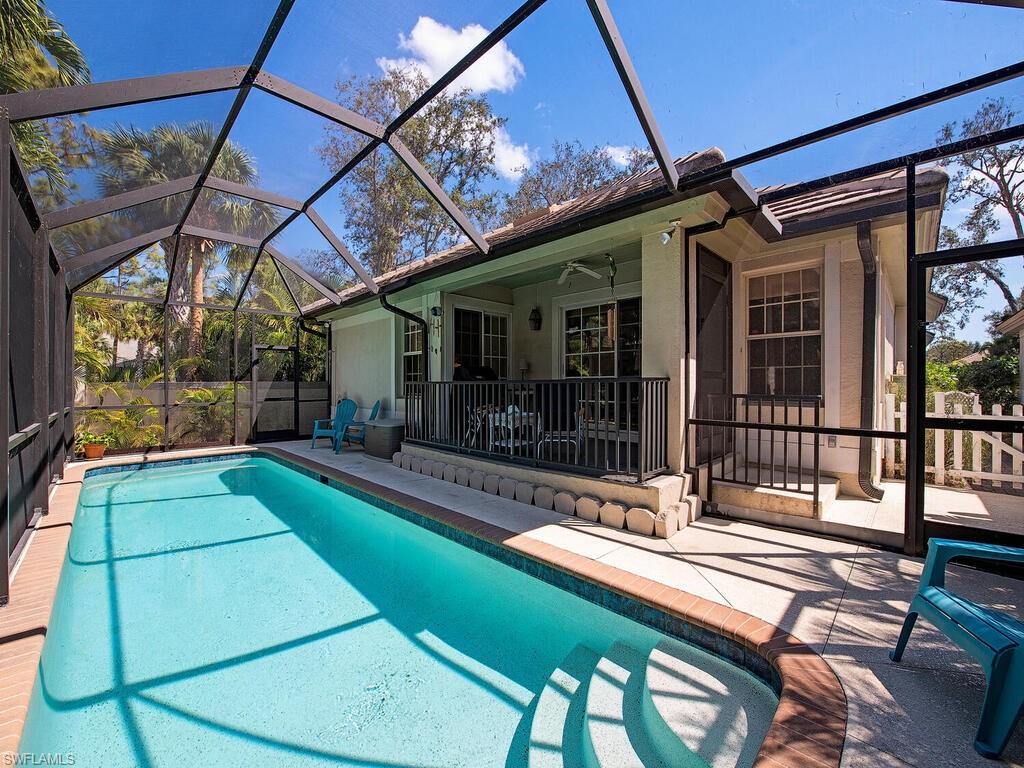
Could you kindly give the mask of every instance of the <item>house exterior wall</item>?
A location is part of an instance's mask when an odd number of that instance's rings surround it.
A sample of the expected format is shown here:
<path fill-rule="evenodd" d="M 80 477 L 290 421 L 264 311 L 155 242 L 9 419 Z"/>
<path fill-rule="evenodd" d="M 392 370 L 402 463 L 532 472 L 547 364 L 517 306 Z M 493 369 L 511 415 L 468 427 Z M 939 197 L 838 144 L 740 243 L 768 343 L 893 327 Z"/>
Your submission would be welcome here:
<path fill-rule="evenodd" d="M 765 244 L 741 222 L 733 222 L 725 229 L 696 239 L 733 265 L 733 392 L 747 392 L 747 287 L 750 277 L 819 264 L 822 270 L 822 304 L 821 309 L 823 424 L 838 427 L 860 427 L 863 314 L 863 268 L 854 227 Z M 876 373 L 874 399 L 876 428 L 882 428 L 884 397 L 899 362 L 905 361 L 906 337 L 904 228 L 901 221 L 875 224 L 872 240 L 879 271 L 875 336 Z M 857 481 L 859 439 L 822 437 L 820 441 L 821 472 L 840 478 L 843 492 L 860 493 Z M 875 444 L 873 462 L 876 475 L 880 470 L 879 446 Z M 812 410 L 805 409 L 805 422 L 812 423 Z M 691 349 L 696 349 L 695 333 L 691 339 Z M 694 245 L 690 261 L 697 260 Z M 691 285 L 697 284 L 692 273 Z"/>
<path fill-rule="evenodd" d="M 718 218 L 706 208 L 637 226 L 622 224 L 603 241 L 590 232 L 584 249 L 554 251 L 534 260 L 520 253 L 503 262 L 449 276 L 451 287 L 435 281 L 400 305 L 430 319 L 431 374 L 434 379 L 451 378 L 452 311 L 457 305 L 509 313 L 510 321 L 509 378 L 520 377 L 519 361 L 526 362 L 526 379 L 562 378 L 562 318 L 565 307 L 641 295 L 643 324 L 642 375 L 670 378 L 668 440 L 670 469 L 681 472 L 686 441 L 684 414 L 695 413 L 693 399 L 696 389 L 696 247 L 699 242 L 733 265 L 733 392 L 747 392 L 747 288 L 750 277 L 814 265 L 823 273 L 821 306 L 823 425 L 859 428 L 863 318 L 863 270 L 854 227 L 767 243 L 741 219 L 733 219 L 723 229 L 691 239 L 689 297 L 684 290 L 683 227 Z M 388 415 L 405 413 L 398 383 L 401 320 L 372 304 L 333 324 L 335 397 L 350 396 L 367 406 L 380 396 Z M 905 360 L 906 326 L 903 222 L 893 219 L 873 222 L 873 245 L 879 268 L 876 327 L 875 427 L 882 427 L 884 396 L 900 361 Z M 859 492 L 857 481 L 859 439 L 823 437 L 819 440 L 822 473 L 840 478 L 843 492 Z M 569 258 L 595 259 L 611 249 L 620 263 L 614 293 L 606 283 L 578 275 L 559 287 L 556 267 Z M 528 317 L 535 306 L 541 311 L 541 330 L 530 330 Z M 520 276 L 539 269 L 546 279 L 529 283 Z M 691 330 L 689 359 L 684 349 L 687 319 Z M 669 243 L 662 243 L 662 234 L 678 225 Z M 441 317 L 429 317 L 432 306 L 441 309 Z M 812 423 L 812 411 L 806 411 L 805 423 Z M 692 402 L 682 402 L 688 388 Z"/>
<path fill-rule="evenodd" d="M 559 286 L 556 278 L 517 288 L 513 291 L 513 367 L 517 367 L 519 360 L 524 360 L 529 366 L 526 379 L 549 379 L 562 377 L 563 327 L 564 309 L 576 305 L 597 303 L 641 295 L 641 259 L 634 258 L 619 260 L 614 291 L 606 280 L 595 280 L 588 276 L 575 275 Z M 542 322 L 540 332 L 529 329 L 529 315 L 535 306 L 541 310 Z M 603 266 L 600 271 L 603 276 L 608 272 Z"/>
<path fill-rule="evenodd" d="M 343 398 L 351 398 L 367 411 L 377 399 L 381 400 L 382 413 L 389 416 L 395 414 L 394 371 L 395 330 L 392 318 L 375 309 L 363 322 L 343 324 L 336 322 L 332 324 L 332 377 L 333 401 Z"/>

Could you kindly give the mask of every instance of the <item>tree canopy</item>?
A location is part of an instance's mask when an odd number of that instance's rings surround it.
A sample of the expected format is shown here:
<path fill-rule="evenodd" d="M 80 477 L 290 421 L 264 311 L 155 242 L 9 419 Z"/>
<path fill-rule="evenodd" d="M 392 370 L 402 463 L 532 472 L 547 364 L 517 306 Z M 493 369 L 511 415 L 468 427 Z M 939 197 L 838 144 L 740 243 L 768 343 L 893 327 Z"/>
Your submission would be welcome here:
<path fill-rule="evenodd" d="M 1003 225 L 1001 221 L 1008 221 L 1018 239 L 1024 237 L 1024 142 L 1013 142 L 963 153 L 954 157 L 947 199 L 947 214 L 955 207 L 967 206 L 967 214 L 957 227 L 943 226 L 940 237 L 940 247 L 955 247 L 981 244 L 989 241 L 999 233 Z M 1005 305 L 987 317 L 991 325 L 1024 307 L 1024 291 L 1009 284 L 1003 260 L 991 259 L 938 268 L 934 272 L 932 288 L 947 298 L 947 306 L 937 324 L 940 330 L 947 333 L 954 327 L 962 328 L 971 314 L 977 309 L 989 286 L 995 286 Z M 1003 98 L 986 100 L 975 114 L 959 122 L 946 124 L 939 133 L 938 144 L 970 138 L 1009 127 L 1018 123 L 1018 115 Z"/>

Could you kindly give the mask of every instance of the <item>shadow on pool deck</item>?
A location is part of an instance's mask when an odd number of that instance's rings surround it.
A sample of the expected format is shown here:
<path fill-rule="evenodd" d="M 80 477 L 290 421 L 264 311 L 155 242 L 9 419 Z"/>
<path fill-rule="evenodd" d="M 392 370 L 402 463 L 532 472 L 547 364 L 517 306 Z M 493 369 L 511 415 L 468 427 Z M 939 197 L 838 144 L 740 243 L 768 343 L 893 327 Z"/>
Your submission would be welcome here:
<path fill-rule="evenodd" d="M 979 666 L 926 622 L 919 622 L 902 664 L 895 665 L 887 659 L 920 576 L 923 560 L 859 545 L 742 522 L 702 518 L 665 542 L 566 517 L 402 470 L 351 449 L 337 455 L 325 450 L 310 450 L 307 440 L 274 444 L 287 452 L 332 466 L 462 513 L 482 519 L 594 559 L 750 613 L 793 633 L 823 654 L 842 681 L 849 702 L 849 721 L 842 765 L 852 768 L 993 766 L 1000 763 L 982 758 L 972 748 L 985 682 Z M 1024 582 L 953 565 L 948 581 L 953 589 L 980 603 L 995 606 L 1019 616 L 1024 603 Z M 1001 763 L 1024 765 L 1024 728 L 1017 728 Z"/>

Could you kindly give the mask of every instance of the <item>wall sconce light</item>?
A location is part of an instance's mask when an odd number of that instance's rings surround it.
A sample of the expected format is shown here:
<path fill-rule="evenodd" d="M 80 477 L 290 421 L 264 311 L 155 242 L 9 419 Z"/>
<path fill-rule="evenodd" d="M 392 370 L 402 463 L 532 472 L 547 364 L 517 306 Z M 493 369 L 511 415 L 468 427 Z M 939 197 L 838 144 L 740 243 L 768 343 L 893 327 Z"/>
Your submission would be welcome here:
<path fill-rule="evenodd" d="M 531 331 L 540 331 L 542 324 L 542 318 L 539 307 L 535 306 L 531 311 L 528 318 L 528 324 Z"/>
<path fill-rule="evenodd" d="M 680 224 L 681 219 L 672 219 L 669 223 L 673 227 L 665 231 L 660 234 L 660 241 L 663 246 L 667 246 L 672 239 L 674 235 L 676 228 L 678 228 Z"/>

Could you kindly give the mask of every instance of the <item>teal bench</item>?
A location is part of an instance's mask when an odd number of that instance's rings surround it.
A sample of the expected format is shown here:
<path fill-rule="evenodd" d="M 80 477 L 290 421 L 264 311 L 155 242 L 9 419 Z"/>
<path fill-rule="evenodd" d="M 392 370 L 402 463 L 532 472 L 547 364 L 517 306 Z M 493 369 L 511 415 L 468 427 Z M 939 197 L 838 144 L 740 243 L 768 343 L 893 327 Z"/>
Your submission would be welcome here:
<path fill-rule="evenodd" d="M 946 565 L 955 558 L 968 557 L 1024 563 L 1024 549 L 943 539 L 931 539 L 918 591 L 912 601 L 895 648 L 889 655 L 894 662 L 900 661 L 918 616 L 923 616 L 967 652 L 982 666 L 987 678 L 987 688 L 974 745 L 977 752 L 988 758 L 997 758 L 1003 752 L 1024 707 L 1024 623 L 1009 614 L 976 604 L 944 587 Z"/>

